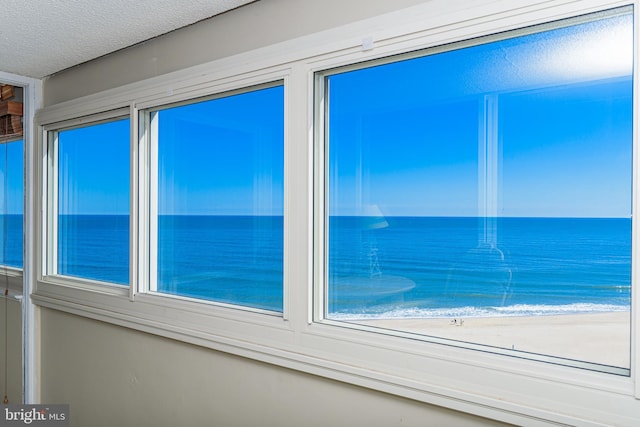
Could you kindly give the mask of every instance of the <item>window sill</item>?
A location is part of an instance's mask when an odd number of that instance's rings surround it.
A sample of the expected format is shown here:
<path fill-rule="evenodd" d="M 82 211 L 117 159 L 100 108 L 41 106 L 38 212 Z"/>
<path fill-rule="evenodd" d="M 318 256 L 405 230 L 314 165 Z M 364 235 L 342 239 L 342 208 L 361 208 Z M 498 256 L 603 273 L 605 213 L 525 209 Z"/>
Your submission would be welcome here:
<path fill-rule="evenodd" d="M 231 308 L 155 295 L 138 294 L 133 302 L 123 295 L 114 295 L 41 283 L 32 298 L 37 305 L 232 354 L 408 398 L 510 423 L 530 425 L 554 425 L 561 424 L 595 426 L 611 422 L 629 426 L 640 421 L 637 409 L 638 402 L 633 396 L 633 384 L 630 378 L 462 348 L 445 344 L 429 343 L 321 323 L 295 324 L 280 317 Z M 612 400 L 615 407 L 602 408 L 602 399 Z"/>
<path fill-rule="evenodd" d="M 0 277 L 0 281 L 3 282 L 3 288 L 7 287 L 9 291 L 9 295 L 16 298 L 19 297 L 21 298 L 23 293 L 23 270 L 11 267 L 0 267 L 1 271 Z"/>

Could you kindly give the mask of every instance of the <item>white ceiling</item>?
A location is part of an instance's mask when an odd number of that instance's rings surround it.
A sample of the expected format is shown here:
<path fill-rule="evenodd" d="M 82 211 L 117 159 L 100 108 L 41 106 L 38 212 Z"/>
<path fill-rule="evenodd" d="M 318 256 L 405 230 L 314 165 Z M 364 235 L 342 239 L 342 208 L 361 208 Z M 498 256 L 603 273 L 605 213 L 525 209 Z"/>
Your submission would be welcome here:
<path fill-rule="evenodd" d="M 0 71 L 31 77 L 41 78 L 70 67 L 132 45 L 249 3 L 255 0 L 2 0 L 0 15 Z"/>

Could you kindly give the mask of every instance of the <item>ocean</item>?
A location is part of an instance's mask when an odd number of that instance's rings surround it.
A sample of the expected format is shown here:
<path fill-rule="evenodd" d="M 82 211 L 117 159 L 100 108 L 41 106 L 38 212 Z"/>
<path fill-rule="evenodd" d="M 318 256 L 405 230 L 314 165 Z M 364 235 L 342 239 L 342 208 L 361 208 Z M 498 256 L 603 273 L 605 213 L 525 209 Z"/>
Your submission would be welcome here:
<path fill-rule="evenodd" d="M 329 314 L 335 318 L 381 318 L 539 315 L 629 310 L 631 283 L 631 219 L 555 218 L 516 218 L 386 217 L 384 224 L 372 225 L 371 219 L 359 217 L 332 217 L 330 221 L 329 256 Z"/>
<path fill-rule="evenodd" d="M 336 319 L 540 315 L 629 310 L 631 290 L 631 220 L 615 218 L 503 218 L 491 219 L 444 217 L 330 217 L 328 243 L 327 316 Z M 160 216 L 158 223 L 158 291 L 282 312 L 283 217 L 223 216 Z M 127 216 L 68 215 L 59 217 L 59 273 L 123 284 L 128 284 L 129 228 Z"/>
<path fill-rule="evenodd" d="M 18 268 L 23 268 L 23 215 L 17 214 L 2 214 L 0 217 L 0 265 Z"/>

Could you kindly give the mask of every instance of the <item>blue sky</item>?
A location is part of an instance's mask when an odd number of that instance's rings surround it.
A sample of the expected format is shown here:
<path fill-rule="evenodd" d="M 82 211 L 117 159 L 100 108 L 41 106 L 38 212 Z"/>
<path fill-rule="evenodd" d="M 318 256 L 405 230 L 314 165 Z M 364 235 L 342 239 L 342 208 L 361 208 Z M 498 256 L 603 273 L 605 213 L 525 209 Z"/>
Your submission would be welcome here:
<path fill-rule="evenodd" d="M 329 76 L 329 211 L 331 215 L 363 215 L 373 205 L 387 216 L 481 216 L 485 187 L 496 205 L 494 212 L 496 216 L 584 217 L 631 217 L 632 134 L 631 17 L 623 16 L 562 29 Z M 492 148 L 497 164 L 490 175 L 497 185 L 484 187 L 481 154 L 488 140 L 493 141 Z M 590 68 L 584 71 L 578 63 L 559 67 L 551 53 L 570 58 L 577 54 Z M 485 118 L 498 128 L 492 137 L 485 137 L 482 125 Z M 609 44 L 599 42 L 608 34 L 616 35 L 611 43 L 623 50 L 611 54 Z M 604 64 L 597 71 L 589 61 L 591 55 L 600 55 Z M 485 109 L 485 97 L 489 97 L 498 106 L 493 110 Z"/>
<path fill-rule="evenodd" d="M 632 64 L 632 17 L 621 16 L 534 34 L 329 76 L 329 210 L 331 215 L 360 215 L 373 205 L 389 216 L 476 216 L 482 212 L 482 194 L 486 188 L 496 206 L 496 216 L 629 217 L 631 212 Z M 281 215 L 283 211 L 284 88 L 278 86 L 159 111 L 158 176 L 160 214 L 201 215 Z M 129 207 L 129 120 L 60 132 L 60 213 L 127 214 Z M 492 149 L 498 166 L 484 176 L 478 160 L 486 142 L 481 123 L 492 114 L 497 128 Z M 483 106 L 486 95 L 498 103 L 493 114 Z M 483 179 L 496 180 L 496 187 L 483 187 Z"/>
<path fill-rule="evenodd" d="M 158 184 L 159 188 L 158 209 L 160 214 L 193 215 L 283 215 L 284 114 L 284 90 L 282 85 L 212 100 L 161 110 L 158 114 Z M 59 214 L 128 214 L 129 207 L 129 119 L 116 121 L 64 131 L 59 133 Z"/>
<path fill-rule="evenodd" d="M 128 118 L 59 132 L 59 150 L 58 154 L 59 166 L 58 186 L 59 190 L 58 214 L 127 214 L 129 210 L 129 158 L 130 122 Z"/>
<path fill-rule="evenodd" d="M 282 85 L 164 110 L 159 113 L 159 139 L 158 143 L 159 191 L 158 209 L 160 214 L 194 215 L 283 215 L 284 171 L 284 89 Z"/>

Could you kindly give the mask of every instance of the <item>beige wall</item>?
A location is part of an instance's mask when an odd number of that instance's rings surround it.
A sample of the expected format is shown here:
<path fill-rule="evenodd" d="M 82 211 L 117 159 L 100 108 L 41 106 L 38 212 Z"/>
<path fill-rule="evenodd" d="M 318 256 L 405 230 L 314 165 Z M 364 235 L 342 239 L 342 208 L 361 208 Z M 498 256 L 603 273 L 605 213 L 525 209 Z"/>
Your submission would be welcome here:
<path fill-rule="evenodd" d="M 142 426 L 222 426 L 226 427 L 271 426 L 285 427 L 342 426 L 358 427 L 395 426 L 496 426 L 501 424 L 440 408 L 230 355 L 76 316 L 43 308 L 41 315 L 41 389 L 42 403 L 70 403 L 71 426 L 81 427 Z"/>
<path fill-rule="evenodd" d="M 7 393 L 10 404 L 17 404 L 22 403 L 22 317 L 21 302 L 11 298 L 6 301 L 3 295 L 0 299 L 0 368 L 0 403 L 4 397 L 5 389 L 5 362 L 8 361 L 6 374 L 7 378 Z M 8 325 L 6 339 L 7 345 L 5 348 L 5 318 Z M 8 348 L 8 352 L 4 350 Z"/>
<path fill-rule="evenodd" d="M 81 65 L 57 74 L 45 81 L 44 100 L 45 106 L 174 71 L 294 38 L 429 1 L 427 0 L 262 0 L 227 13 L 118 52 Z"/>

